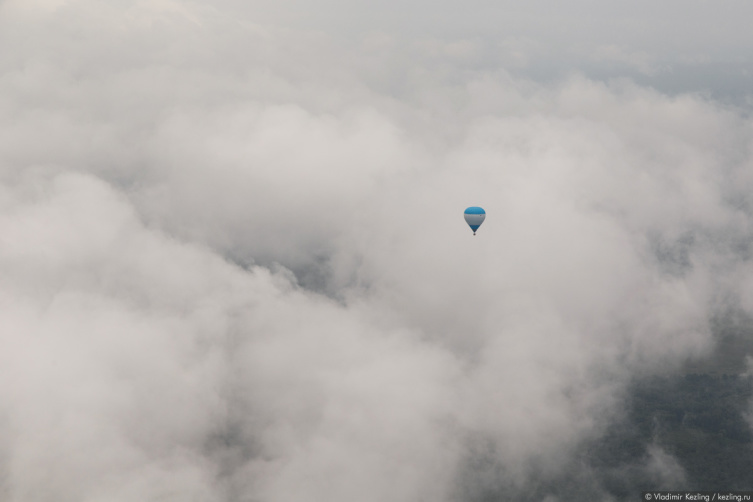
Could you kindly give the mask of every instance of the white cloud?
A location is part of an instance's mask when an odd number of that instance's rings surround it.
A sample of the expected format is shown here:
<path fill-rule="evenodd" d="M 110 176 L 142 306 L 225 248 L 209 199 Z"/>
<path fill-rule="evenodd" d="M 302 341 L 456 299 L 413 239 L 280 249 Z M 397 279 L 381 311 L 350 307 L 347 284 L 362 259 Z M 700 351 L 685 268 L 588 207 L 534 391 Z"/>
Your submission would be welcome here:
<path fill-rule="evenodd" d="M 482 37 L 451 37 L 427 31 L 414 39 L 374 23 L 366 36 L 349 39 L 244 11 L 221 3 L 101 3 L 79 1 L 21 13 L 6 2 L 0 11 L 1 43 L 15 48 L 0 59 L 0 374 L 0 432 L 4 489 L 10 500 L 183 499 L 212 500 L 452 500 L 473 442 L 489 443 L 500 471 L 521 485 L 537 468 L 556 474 L 578 442 L 600 432 L 628 378 L 673 365 L 711 349 L 708 316 L 728 306 L 751 308 L 747 247 L 750 241 L 750 121 L 737 112 L 690 95 L 670 97 L 626 81 L 602 83 L 578 75 L 554 84 L 516 77 L 506 70 L 533 56 L 508 50 L 497 67 Z M 475 238 L 464 225 L 460 213 L 468 205 L 485 206 L 489 217 Z M 627 43 L 617 56 L 640 54 Z M 536 47 L 507 37 L 512 48 Z"/>

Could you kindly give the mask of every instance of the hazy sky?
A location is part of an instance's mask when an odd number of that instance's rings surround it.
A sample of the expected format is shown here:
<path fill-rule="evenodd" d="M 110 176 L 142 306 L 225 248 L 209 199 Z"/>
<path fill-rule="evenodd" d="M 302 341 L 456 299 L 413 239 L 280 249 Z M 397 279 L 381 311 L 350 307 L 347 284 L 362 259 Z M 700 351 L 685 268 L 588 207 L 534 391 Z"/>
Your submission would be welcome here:
<path fill-rule="evenodd" d="M 0 7 L 0 499 L 14 501 L 169 500 L 283 502 L 473 501 L 486 485 L 510 493 L 573 468 L 572 452 L 620 414 L 623 391 L 632 378 L 670 369 L 714 349 L 709 320 L 730 310 L 753 310 L 753 125 L 748 117 L 753 49 L 751 2 L 364 2 L 4 0 Z M 672 457 L 654 445 L 645 460 L 659 482 L 676 488 L 685 475 Z M 461 215 L 471 204 L 484 206 L 488 218 L 474 238 Z"/>

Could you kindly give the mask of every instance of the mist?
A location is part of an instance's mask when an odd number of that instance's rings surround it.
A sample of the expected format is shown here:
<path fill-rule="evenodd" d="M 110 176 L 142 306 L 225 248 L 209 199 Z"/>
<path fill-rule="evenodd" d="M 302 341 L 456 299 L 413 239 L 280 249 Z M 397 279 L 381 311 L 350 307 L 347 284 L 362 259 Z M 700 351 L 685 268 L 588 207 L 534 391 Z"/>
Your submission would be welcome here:
<path fill-rule="evenodd" d="M 604 500 L 613 499 L 582 451 L 622 418 L 631 382 L 707 357 L 717 346 L 713 320 L 753 310 L 753 163 L 748 91 L 735 76 L 717 85 L 702 77 L 663 87 L 660 80 L 684 64 L 701 73 L 720 64 L 746 76 L 753 40 L 744 24 L 749 6 L 732 2 L 706 23 L 710 4 L 673 2 L 633 15 L 619 2 L 608 8 L 578 1 L 571 12 L 540 2 L 525 8 L 479 2 L 477 11 L 456 5 L 329 3 L 144 2 L 8 1 L 0 3 L 0 264 L 0 494 L 10 501 L 167 500 L 236 501 L 478 501 L 500 498 L 568 500 L 556 483 L 569 477 Z M 625 477 L 648 472 L 657 486 L 677 487 L 688 480 L 680 462 L 656 443 Z M 462 209 L 483 205 L 488 217 L 474 238 L 462 219 Z"/>

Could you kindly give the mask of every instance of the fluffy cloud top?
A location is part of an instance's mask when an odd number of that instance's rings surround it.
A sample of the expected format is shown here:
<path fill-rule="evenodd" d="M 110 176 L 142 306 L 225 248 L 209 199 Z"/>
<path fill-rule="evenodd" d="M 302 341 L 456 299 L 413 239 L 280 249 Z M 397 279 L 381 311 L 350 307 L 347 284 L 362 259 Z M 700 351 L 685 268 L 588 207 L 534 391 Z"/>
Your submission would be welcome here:
<path fill-rule="evenodd" d="M 96 2 L 78 1 L 0 3 L 0 88 L 0 489 L 7 500 L 440 501 L 472 499 L 465 477 L 479 457 L 494 465 L 494 485 L 515 489 L 567 469 L 573 447 L 597 434 L 618 410 L 620 393 L 631 377 L 672 367 L 713 348 L 708 319 L 729 309 L 753 309 L 751 122 L 740 112 L 690 94 L 669 96 L 626 80 L 604 82 L 576 75 L 550 84 L 519 76 L 514 69 L 533 53 L 488 58 L 490 41 L 431 32 L 413 39 L 376 25 L 354 37 L 288 18 L 310 12 L 305 4 L 283 11 L 259 3 L 254 10 L 224 2 Z M 462 210 L 471 204 L 486 207 L 488 217 L 475 239 L 462 221 Z M 684 475 L 672 457 L 655 447 L 648 460 L 676 481 Z M 358 8 L 331 4 L 349 17 Z"/>

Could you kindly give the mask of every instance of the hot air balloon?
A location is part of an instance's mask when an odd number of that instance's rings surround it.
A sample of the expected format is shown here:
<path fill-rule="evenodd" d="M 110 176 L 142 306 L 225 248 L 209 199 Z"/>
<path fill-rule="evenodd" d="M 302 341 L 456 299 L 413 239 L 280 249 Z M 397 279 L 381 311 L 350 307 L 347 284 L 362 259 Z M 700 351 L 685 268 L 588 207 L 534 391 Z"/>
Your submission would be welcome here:
<path fill-rule="evenodd" d="M 484 209 L 480 207 L 472 206 L 474 207 L 469 207 L 465 210 L 464 215 L 465 220 L 470 227 L 473 231 L 473 235 L 475 235 L 477 230 L 485 219 L 486 214 Z"/>

